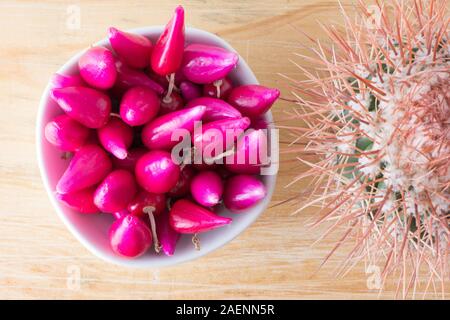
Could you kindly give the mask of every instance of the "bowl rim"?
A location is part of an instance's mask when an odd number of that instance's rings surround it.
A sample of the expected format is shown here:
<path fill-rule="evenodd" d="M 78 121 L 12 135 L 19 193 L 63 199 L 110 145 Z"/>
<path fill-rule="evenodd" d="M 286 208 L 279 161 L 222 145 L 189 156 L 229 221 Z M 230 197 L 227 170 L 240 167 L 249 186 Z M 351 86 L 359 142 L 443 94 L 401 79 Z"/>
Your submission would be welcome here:
<path fill-rule="evenodd" d="M 221 241 L 211 248 L 199 250 L 196 254 L 187 255 L 183 258 L 176 259 L 176 254 L 169 259 L 151 260 L 130 259 L 118 256 L 112 257 L 101 250 L 95 247 L 69 219 L 64 212 L 62 204 L 55 199 L 53 187 L 51 189 L 50 183 L 45 164 L 45 157 L 43 149 L 44 129 L 44 123 L 45 109 L 50 96 L 50 81 L 44 90 L 39 103 L 37 115 L 35 137 L 39 171 L 48 197 L 57 214 L 71 234 L 92 254 L 102 260 L 119 266 L 143 269 L 158 268 L 173 266 L 200 258 L 224 246 L 246 230 L 267 208 L 273 195 L 275 189 L 277 174 L 264 176 L 266 177 L 267 195 L 262 206 L 252 219 L 248 220 L 246 224 L 242 226 L 233 234 L 228 236 L 225 240 Z M 211 38 L 220 43 L 224 47 L 239 54 L 227 41 L 214 34 L 204 30 L 191 27 L 186 27 L 185 32 L 188 34 L 207 38 Z M 79 59 L 86 49 L 82 49 L 74 55 L 57 70 L 56 73 L 64 74 L 77 63 Z M 161 33 L 165 27 L 161 25 L 129 29 L 125 31 L 145 35 L 156 32 Z M 244 59 L 239 55 L 239 63 L 246 69 L 250 71 L 250 75 L 254 84 L 259 84 L 253 72 Z M 268 128 L 273 129 L 274 127 L 272 114 L 270 110 L 264 115 L 264 119 L 269 122 Z M 109 42 L 107 36 L 93 44 L 96 45 L 109 46 Z M 275 147 L 275 152 L 279 153 L 279 144 L 277 143 Z"/>

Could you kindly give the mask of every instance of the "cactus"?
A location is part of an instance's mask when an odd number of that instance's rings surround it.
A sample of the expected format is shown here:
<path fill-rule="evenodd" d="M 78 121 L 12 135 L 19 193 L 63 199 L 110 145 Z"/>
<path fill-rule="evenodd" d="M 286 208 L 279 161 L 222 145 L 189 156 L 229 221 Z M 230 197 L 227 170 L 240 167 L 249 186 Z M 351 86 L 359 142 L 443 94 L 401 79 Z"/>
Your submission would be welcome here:
<path fill-rule="evenodd" d="M 332 224 L 328 232 L 344 229 L 343 235 L 332 252 L 344 243 L 353 239 L 354 245 L 342 265 L 342 273 L 362 259 L 369 265 L 376 265 L 381 268 L 382 284 L 390 277 L 394 277 L 397 296 L 415 296 L 419 289 L 423 292 L 436 291 L 444 297 L 446 283 L 449 279 L 448 269 L 450 205 L 450 44 L 447 0 L 386 0 L 370 6 L 359 0 L 356 18 L 342 8 L 344 27 L 323 26 L 332 45 L 313 40 L 312 55 L 300 55 L 308 66 L 316 65 L 315 72 L 296 63 L 306 76 L 306 81 L 293 81 L 293 93 L 296 97 L 292 112 L 287 110 L 290 118 L 296 118 L 296 125 L 287 128 L 296 136 L 288 152 L 299 152 L 299 161 L 308 166 L 308 170 L 295 177 L 291 187 L 299 180 L 309 177 L 310 185 L 301 195 L 302 205 L 297 212 L 308 206 L 321 206 L 317 224 L 326 221 Z"/>

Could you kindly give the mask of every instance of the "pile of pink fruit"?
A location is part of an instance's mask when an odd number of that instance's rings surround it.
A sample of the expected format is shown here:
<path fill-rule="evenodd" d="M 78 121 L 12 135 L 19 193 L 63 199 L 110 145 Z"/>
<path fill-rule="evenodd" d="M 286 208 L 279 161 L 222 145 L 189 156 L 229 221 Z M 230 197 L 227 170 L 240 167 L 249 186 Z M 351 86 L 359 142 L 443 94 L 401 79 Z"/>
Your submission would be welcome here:
<path fill-rule="evenodd" d="M 184 10 L 180 5 L 154 45 L 147 37 L 110 28 L 108 35 L 112 50 L 98 45 L 87 49 L 78 61 L 79 73 L 68 75 L 54 74 L 51 83 L 51 97 L 64 112 L 50 121 L 45 128 L 45 136 L 48 142 L 60 149 L 70 163 L 56 185 L 56 198 L 67 206 L 83 214 L 111 213 L 116 219 L 110 227 L 109 238 L 112 250 L 125 257 L 137 257 L 147 252 L 153 242 L 154 250 L 170 256 L 174 254 L 177 241 L 181 234 L 192 234 L 194 244 L 198 245 L 197 234 L 229 224 L 232 219 L 217 214 L 217 208 L 222 204 L 233 213 L 240 213 L 253 206 L 266 196 L 266 188 L 259 178 L 260 168 L 264 161 L 259 155 L 255 161 L 250 162 L 249 149 L 267 148 L 266 123 L 260 119 L 279 96 L 279 91 L 259 85 L 234 86 L 227 76 L 237 65 L 238 55 L 222 48 L 198 43 L 185 45 Z M 173 148 L 181 141 L 171 137 L 178 129 L 193 135 L 188 139 L 194 146 L 189 151 L 204 152 L 208 143 L 214 140 L 224 152 L 213 152 L 211 157 L 192 163 L 174 161 Z M 230 131 L 238 137 L 230 142 L 224 138 Z M 243 161 L 235 161 L 238 154 L 243 154 Z M 220 133 L 220 140 L 216 135 L 209 132 Z"/>

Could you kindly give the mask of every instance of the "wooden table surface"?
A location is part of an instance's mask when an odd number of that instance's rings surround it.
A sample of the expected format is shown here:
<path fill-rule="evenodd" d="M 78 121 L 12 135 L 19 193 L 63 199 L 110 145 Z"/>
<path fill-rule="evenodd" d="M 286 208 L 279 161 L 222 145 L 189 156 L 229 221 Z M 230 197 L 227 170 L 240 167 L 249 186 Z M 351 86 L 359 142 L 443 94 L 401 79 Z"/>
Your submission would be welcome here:
<path fill-rule="evenodd" d="M 289 61 L 295 52 L 302 52 L 301 44 L 304 40 L 299 28 L 316 37 L 324 37 L 316 21 L 339 21 L 337 1 L 312 0 L 191 1 L 129 0 L 105 1 L 81 0 L 61 1 L 1 0 L 0 5 L 0 167 L 0 298 L 6 299 L 24 298 L 158 299 L 195 298 L 211 299 L 234 298 L 326 298 L 365 299 L 378 297 L 378 290 L 368 288 L 364 265 L 358 265 L 342 279 L 334 277 L 334 271 L 344 253 L 339 253 L 318 272 L 318 267 L 338 237 L 332 236 L 313 246 L 322 229 L 312 230 L 306 225 L 313 212 L 309 210 L 292 217 L 293 205 L 282 205 L 268 209 L 254 224 L 236 239 L 224 247 L 198 260 L 165 269 L 135 270 L 107 264 L 89 253 L 69 232 L 58 218 L 44 190 L 37 165 L 35 147 L 35 123 L 40 96 L 50 76 L 68 59 L 78 51 L 105 36 L 107 27 L 114 26 L 124 29 L 165 23 L 176 5 L 180 2 L 186 7 L 186 24 L 216 33 L 238 50 L 254 71 L 260 82 L 266 85 L 279 87 L 286 98 L 290 95 L 287 83 L 277 73 L 301 79 L 303 74 Z M 289 156 L 283 155 L 276 191 L 272 203 L 277 203 L 292 194 L 302 186 L 286 189 L 293 171 L 304 170 Z M 289 104 L 281 102 L 273 108 L 276 120 L 283 117 L 283 109 L 289 108 Z M 381 298 L 393 297 L 393 286 L 389 284 Z M 281 132 L 282 149 L 290 139 L 288 132 Z M 73 278 L 79 273 L 81 286 L 73 285 Z M 79 9 L 80 19 L 79 27 L 75 18 Z M 342 1 L 350 9 L 352 1 Z"/>

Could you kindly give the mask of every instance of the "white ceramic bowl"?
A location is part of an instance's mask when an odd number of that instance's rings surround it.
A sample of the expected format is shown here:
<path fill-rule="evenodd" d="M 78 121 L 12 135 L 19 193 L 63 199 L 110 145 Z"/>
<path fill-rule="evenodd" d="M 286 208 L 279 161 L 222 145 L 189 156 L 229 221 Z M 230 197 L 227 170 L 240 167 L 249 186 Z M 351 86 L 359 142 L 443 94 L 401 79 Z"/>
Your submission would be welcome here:
<path fill-rule="evenodd" d="M 162 254 L 156 256 L 151 249 L 147 254 L 135 259 L 128 259 L 117 255 L 110 248 L 108 238 L 108 230 L 113 220 L 112 215 L 106 214 L 91 215 L 81 214 L 66 207 L 57 201 L 54 195 L 55 185 L 68 164 L 67 160 L 61 160 L 61 152 L 47 142 L 44 136 L 44 130 L 45 124 L 57 115 L 63 112 L 49 96 L 49 86 L 46 87 L 40 102 L 37 122 L 36 137 L 38 161 L 41 174 L 48 195 L 57 213 L 72 234 L 93 254 L 106 261 L 124 266 L 137 267 L 160 267 L 172 265 L 198 258 L 226 244 L 246 229 L 265 209 L 269 203 L 275 186 L 276 176 L 263 176 L 262 179 L 266 186 L 268 192 L 266 198 L 246 212 L 238 214 L 233 214 L 222 208 L 219 214 L 232 217 L 233 221 L 230 225 L 205 233 L 200 234 L 201 246 L 201 251 L 194 250 L 190 236 L 182 236 L 172 257 L 168 257 Z M 213 34 L 195 28 L 186 28 L 186 43 L 201 43 L 214 45 L 235 51 L 227 42 Z M 240 57 L 237 67 L 229 76 L 235 84 L 258 84 L 257 79 L 245 61 Z M 130 31 L 149 37 L 154 43 L 163 30 L 162 26 L 135 29 Z M 71 74 L 77 72 L 77 63 L 82 53 L 82 51 L 73 57 L 57 71 L 62 74 Z M 106 38 L 95 44 L 109 47 L 109 42 Z M 264 116 L 269 123 L 273 122 L 272 114 L 269 112 Z M 278 145 L 271 150 L 278 153 Z"/>

